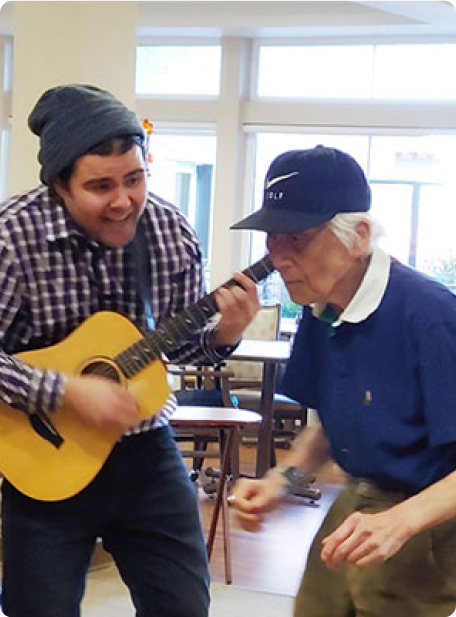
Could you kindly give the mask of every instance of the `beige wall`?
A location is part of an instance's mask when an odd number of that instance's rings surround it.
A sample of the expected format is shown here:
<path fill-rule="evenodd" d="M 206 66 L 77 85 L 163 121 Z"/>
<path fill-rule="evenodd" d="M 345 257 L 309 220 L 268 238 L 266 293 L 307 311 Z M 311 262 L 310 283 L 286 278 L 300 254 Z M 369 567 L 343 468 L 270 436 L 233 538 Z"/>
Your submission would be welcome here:
<path fill-rule="evenodd" d="M 11 152 L 7 193 L 11 194 L 31 188 L 39 182 L 39 169 L 37 161 L 38 140 L 27 127 L 27 118 L 37 99 L 48 88 L 59 84 L 78 83 L 90 83 L 110 90 L 130 107 L 134 106 L 134 78 L 137 12 L 137 2 L 21 2 L 14 4 L 14 45 Z"/>

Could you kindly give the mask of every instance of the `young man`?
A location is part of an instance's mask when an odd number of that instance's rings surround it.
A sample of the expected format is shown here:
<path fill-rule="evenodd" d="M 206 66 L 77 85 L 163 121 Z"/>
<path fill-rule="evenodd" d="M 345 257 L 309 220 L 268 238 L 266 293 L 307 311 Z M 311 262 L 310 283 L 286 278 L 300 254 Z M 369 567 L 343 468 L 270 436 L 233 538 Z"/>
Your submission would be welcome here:
<path fill-rule="evenodd" d="M 358 614 L 373 617 L 448 617 L 456 608 L 456 298 L 445 287 L 396 261 L 374 245 L 380 230 L 369 214 L 370 190 L 361 167 L 346 153 L 320 146 L 313 149 L 283 153 L 272 162 L 266 178 L 263 207 L 234 228 L 264 230 L 267 234 L 267 248 L 293 300 L 305 308 L 283 384 L 285 393 L 319 412 L 322 426 L 304 429 L 281 465 L 268 471 L 261 480 L 240 479 L 234 488 L 234 504 L 245 527 L 253 530 L 260 525 L 264 515 L 285 493 L 296 469 L 311 473 L 331 456 L 347 472 L 347 485 L 334 503 L 314 540 L 295 606 L 295 617 L 353 617 Z"/>
<path fill-rule="evenodd" d="M 197 238 L 178 209 L 147 192 L 144 134 L 137 117 L 110 93 L 85 84 L 53 87 L 41 96 L 28 119 L 30 128 L 40 139 L 41 186 L 5 202 L 0 209 L 0 325 L 2 345 L 0 356 L 0 399 L 15 410 L 34 416 L 57 417 L 62 408 L 69 410 L 82 422 L 99 430 L 123 433 L 92 483 L 71 498 L 45 502 L 24 495 L 5 479 L 2 490 L 3 560 L 3 606 L 8 617 L 77 617 L 87 571 L 98 536 L 112 556 L 130 592 L 138 617 L 206 617 L 208 609 L 208 576 L 206 556 L 195 495 L 167 422 L 176 405 L 172 395 L 156 415 L 141 422 L 134 394 L 114 381 L 95 375 L 70 376 L 56 371 L 34 368 L 13 355 L 21 351 L 45 347 L 61 341 L 92 314 L 103 309 L 125 315 L 143 332 L 147 329 L 144 305 L 137 283 L 140 276 L 130 247 L 140 221 L 144 232 L 146 258 L 153 317 L 158 327 L 163 320 L 197 301 L 203 293 L 201 253 Z M 236 274 L 237 288 L 218 290 L 216 297 L 221 320 L 199 332 L 168 357 L 173 362 L 217 361 L 228 355 L 259 306 L 255 286 L 246 276 Z"/>

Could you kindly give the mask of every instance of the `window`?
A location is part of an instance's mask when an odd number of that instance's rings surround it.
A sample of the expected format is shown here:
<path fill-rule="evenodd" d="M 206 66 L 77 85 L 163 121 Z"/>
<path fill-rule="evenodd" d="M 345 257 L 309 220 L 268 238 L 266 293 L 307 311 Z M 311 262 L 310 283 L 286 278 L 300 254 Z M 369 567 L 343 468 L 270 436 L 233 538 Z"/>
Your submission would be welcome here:
<path fill-rule="evenodd" d="M 456 100 L 456 82 L 450 76 L 456 63 L 456 44 L 394 44 L 360 45 L 260 45 L 259 50 L 259 63 L 257 92 L 259 97 L 317 98 L 332 99 L 350 98 L 354 99 L 435 100 Z"/>
<path fill-rule="evenodd" d="M 411 244 L 412 205 L 413 197 L 413 185 L 402 183 L 371 183 L 372 197 L 371 213 L 381 224 L 386 232 L 379 243 L 382 248 L 404 263 L 409 263 L 410 252 L 414 249 Z"/>
<path fill-rule="evenodd" d="M 193 45 L 179 46 L 167 45 L 147 46 L 137 46 L 136 79 L 136 93 L 141 94 L 159 95 L 206 96 L 218 96 L 220 87 L 221 53 L 221 46 L 209 45 Z"/>
<path fill-rule="evenodd" d="M 373 97 L 409 100 L 413 99 L 418 100 L 432 99 L 437 100 L 456 100 L 456 81 L 450 78 L 456 62 L 456 44 L 418 44 L 402 45 L 396 44 L 394 45 L 376 45 L 375 50 L 374 83 Z"/>
<path fill-rule="evenodd" d="M 442 280 L 445 284 L 456 285 L 456 252 L 451 248 L 454 243 L 451 236 L 455 221 L 454 204 L 450 197 L 452 180 L 451 174 L 454 167 L 453 154 L 456 143 L 456 135 L 402 136 L 374 136 L 371 140 L 369 179 L 371 183 L 373 199 L 372 212 L 385 228 L 386 234 L 380 245 L 402 261 Z M 448 264 L 454 257 L 455 263 L 454 280 L 449 280 L 447 274 L 442 278 L 439 264 Z"/>
<path fill-rule="evenodd" d="M 261 206 L 264 178 L 269 164 L 279 153 L 296 148 L 307 148 L 322 144 L 349 152 L 360 164 L 367 173 L 372 189 L 372 214 L 383 226 L 385 233 L 379 244 L 396 258 L 438 279 L 456 292 L 456 244 L 454 240 L 454 230 L 456 226 L 456 209 L 454 205 L 454 187 L 451 175 L 453 154 L 456 148 L 456 135 L 395 136 L 327 134 L 265 133 L 256 134 L 257 149 L 255 185 L 255 210 Z M 282 302 L 286 316 L 296 310 L 277 274 L 263 286 L 262 299 L 266 302 Z M 251 252 L 253 261 L 265 253 L 265 233 L 252 232 Z"/>
<path fill-rule="evenodd" d="M 261 206 L 264 177 L 269 163 L 279 153 L 292 148 L 305 148 L 323 144 L 350 152 L 368 173 L 373 195 L 372 211 L 387 229 L 382 245 L 401 260 L 426 272 L 447 278 L 452 265 L 450 229 L 454 229 L 448 179 L 454 176 L 452 155 L 456 144 L 456 123 L 455 119 L 456 81 L 449 79 L 455 63 L 456 45 L 454 39 L 422 39 L 405 45 L 393 32 L 375 44 L 371 40 L 351 37 L 307 41 L 267 39 L 252 41 L 248 34 L 237 37 L 224 36 L 219 40 L 203 38 L 182 44 L 178 39 L 144 40 L 138 46 L 136 111 L 143 117 L 150 116 L 157 127 L 152 137 L 153 159 L 151 186 L 157 193 L 181 206 L 202 239 L 206 257 L 215 261 L 211 265 L 213 288 L 233 271 L 257 260 L 265 252 L 264 233 L 231 234 L 229 224 L 246 214 L 245 201 L 255 209 Z M 281 300 L 287 313 L 297 309 L 286 299 L 279 279 L 270 278 L 265 285 L 265 297 Z M 213 134 L 165 133 L 157 128 L 178 124 L 188 127 L 210 126 Z M 213 229 L 212 192 L 223 197 L 216 206 L 224 209 L 218 227 Z M 218 152 L 224 155 L 223 171 L 215 176 L 215 138 Z M 175 98 L 187 97 L 185 103 Z M 222 53 L 225 67 L 221 71 Z M 438 232 L 439 221 L 444 231 Z M 242 200 L 242 191 L 249 195 Z"/>
<path fill-rule="evenodd" d="M 193 133 L 171 133 L 158 131 L 151 134 L 150 145 L 150 151 L 152 158 L 150 169 L 149 187 L 151 191 L 166 200 L 180 207 L 195 230 L 202 244 L 206 272 L 208 276 L 208 260 L 211 238 L 212 198 L 216 148 L 216 139 L 214 135 L 200 135 Z"/>
<path fill-rule="evenodd" d="M 370 96 L 371 88 L 373 53 L 372 46 L 261 46 L 259 52 L 258 96 L 275 97 L 347 98 L 366 98 Z"/>
<path fill-rule="evenodd" d="M 436 278 L 445 284 L 456 294 L 456 244 L 455 239 L 456 219 L 456 210 L 454 200 L 454 187 L 446 186 L 429 186 L 422 186 L 420 202 L 420 214 L 417 232 L 417 247 L 416 265 L 419 269 Z"/>

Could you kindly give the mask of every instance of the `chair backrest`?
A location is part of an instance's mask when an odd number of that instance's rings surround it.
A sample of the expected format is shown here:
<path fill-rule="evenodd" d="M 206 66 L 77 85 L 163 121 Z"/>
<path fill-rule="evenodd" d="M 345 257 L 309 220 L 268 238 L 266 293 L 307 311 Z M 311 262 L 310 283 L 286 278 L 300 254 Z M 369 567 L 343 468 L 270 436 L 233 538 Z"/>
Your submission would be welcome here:
<path fill-rule="evenodd" d="M 237 403 L 235 397 L 231 396 L 229 383 L 229 379 L 233 377 L 233 373 L 217 365 L 204 366 L 182 367 L 169 368 L 167 371 L 178 378 L 178 383 L 175 383 L 173 389 L 179 405 L 187 406 L 236 407 Z"/>
<path fill-rule="evenodd" d="M 280 332 L 280 321 L 281 305 L 279 303 L 272 305 L 265 305 L 261 307 L 253 319 L 244 331 L 244 338 L 258 340 L 277 340 Z"/>
<path fill-rule="evenodd" d="M 243 336 L 245 339 L 262 340 L 278 340 L 280 331 L 280 323 L 281 305 L 280 304 L 268 305 L 262 306 L 252 321 L 244 332 Z M 235 388 L 242 387 L 254 387 L 262 382 L 262 362 L 251 362 L 230 360 L 226 362 L 226 368 L 234 373 L 234 377 L 230 380 L 231 386 Z"/>

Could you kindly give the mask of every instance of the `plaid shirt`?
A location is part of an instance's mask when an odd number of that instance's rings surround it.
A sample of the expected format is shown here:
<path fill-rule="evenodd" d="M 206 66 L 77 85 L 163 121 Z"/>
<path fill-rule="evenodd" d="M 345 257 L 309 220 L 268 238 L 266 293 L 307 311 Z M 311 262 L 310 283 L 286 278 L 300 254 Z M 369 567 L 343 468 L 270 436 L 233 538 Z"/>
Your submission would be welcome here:
<path fill-rule="evenodd" d="M 88 239 L 67 212 L 60 198 L 51 195 L 44 185 L 23 195 L 11 198 L 0 206 L 0 379 L 0 400 L 25 413 L 56 411 L 60 405 L 66 379 L 61 373 L 31 367 L 12 355 L 21 351 L 45 347 L 61 341 L 90 315 L 103 309 L 126 315 L 142 332 L 146 330 L 143 301 L 137 289 L 137 274 L 134 270 L 131 253 L 123 248 L 108 248 Z M 152 311 L 156 323 L 195 303 L 204 291 L 200 246 L 195 235 L 182 213 L 175 207 L 149 193 L 143 217 L 151 267 Z M 200 360 L 216 362 L 224 357 L 224 351 L 215 349 L 213 327 L 208 327 L 191 342 L 184 345 L 168 359 L 173 362 L 190 363 Z M 176 406 L 172 395 L 156 417 L 142 422 L 133 432 L 139 432 L 165 423 Z"/>

